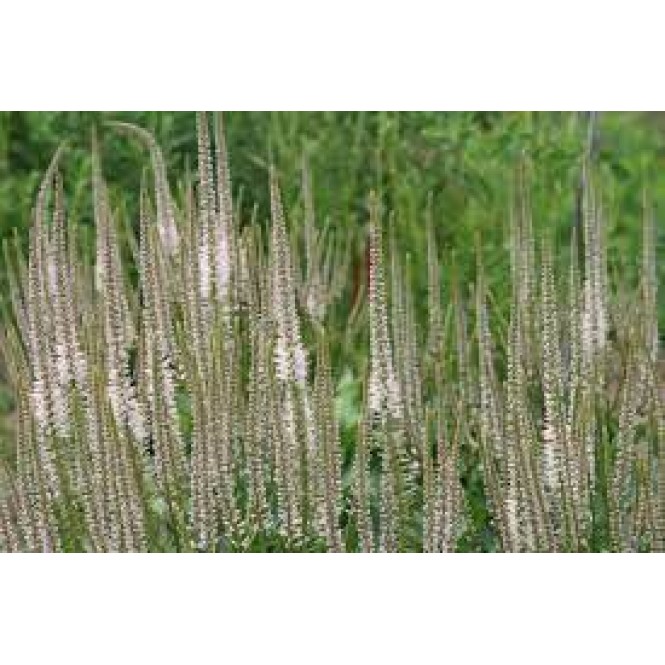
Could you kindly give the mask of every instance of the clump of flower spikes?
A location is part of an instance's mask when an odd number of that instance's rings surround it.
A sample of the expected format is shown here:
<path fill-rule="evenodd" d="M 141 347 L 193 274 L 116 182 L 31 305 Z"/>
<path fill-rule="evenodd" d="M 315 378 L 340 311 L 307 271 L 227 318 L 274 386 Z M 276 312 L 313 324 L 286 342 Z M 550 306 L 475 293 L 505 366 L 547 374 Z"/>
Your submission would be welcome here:
<path fill-rule="evenodd" d="M 535 243 L 524 164 L 520 167 L 512 229 L 512 308 L 506 331 L 494 317 L 480 252 L 473 300 L 452 276 L 449 297 L 442 303 L 441 270 L 431 204 L 427 211 L 429 326 L 422 337 L 416 323 L 412 277 L 394 242 L 395 217 L 390 217 L 388 252 L 384 248 L 379 195 L 370 196 L 367 295 L 367 373 L 361 418 L 345 435 L 357 437 L 343 450 L 337 404 L 334 322 L 326 310 L 344 292 L 348 250 L 340 252 L 315 220 L 308 167 L 303 167 L 303 223 L 288 230 L 275 168 L 270 173 L 271 225 L 268 238 L 257 223 L 243 225 L 234 203 L 221 115 L 197 114 L 198 181 L 187 180 L 178 205 L 169 188 L 164 157 L 151 134 L 123 123 L 110 123 L 149 148 L 154 190 L 141 186 L 138 240 L 121 232 L 103 175 L 100 148 L 93 137 L 93 190 L 96 244 L 94 265 L 87 260 L 76 225 L 68 219 L 59 168 L 63 152 L 58 150 L 44 177 L 36 200 L 27 262 L 15 251 L 10 293 L 13 311 L 2 332 L 2 349 L 18 399 L 16 463 L 1 471 L 0 548 L 32 551 L 454 551 L 470 526 L 462 480 L 480 467 L 496 548 L 508 551 L 663 550 L 665 542 L 665 409 L 658 374 L 657 290 L 654 217 L 646 202 L 642 277 L 637 298 L 609 293 L 603 219 L 591 167 L 585 163 L 582 236 L 573 239 L 567 288 L 563 288 L 550 238 Z M 127 256 L 134 260 L 139 278 L 135 286 L 126 271 Z"/>
<path fill-rule="evenodd" d="M 240 235 L 231 195 L 231 184 L 221 116 L 215 115 L 212 147 L 209 115 L 198 114 L 198 188 L 188 181 L 182 206 L 177 207 L 169 188 L 163 156 L 153 137 L 144 130 L 118 122 L 109 125 L 143 142 L 150 151 L 154 177 L 154 207 L 144 186 L 140 194 L 139 242 L 122 242 L 104 179 L 97 139 L 93 138 L 93 192 L 97 246 L 93 267 L 77 247 L 77 230 L 67 223 L 58 168 L 60 150 L 46 172 L 35 210 L 28 267 L 20 265 L 12 284 L 13 317 L 3 334 L 3 348 L 20 401 L 16 468 L 6 469 L 10 494 L 2 497 L 3 546 L 9 549 L 110 551 L 173 550 L 245 550 L 269 541 L 274 549 L 313 548 L 343 549 L 340 521 L 342 505 L 340 444 L 335 417 L 333 385 L 325 337 L 321 336 L 315 372 L 311 370 L 301 335 L 291 252 L 275 173 L 270 180 L 273 226 L 269 255 L 264 258 L 259 229 L 253 226 Z M 121 257 L 132 251 L 138 268 L 138 285 L 134 291 L 124 272 Z M 47 219 L 47 199 L 53 193 L 53 214 Z"/>
<path fill-rule="evenodd" d="M 561 297 L 557 288 L 551 241 L 545 234 L 540 251 L 540 286 L 534 270 L 534 239 L 524 184 L 524 172 L 520 172 L 512 233 L 513 297 L 506 349 L 506 374 L 502 384 L 497 379 L 487 315 L 485 287 L 480 269 L 477 290 L 477 311 L 480 370 L 480 436 L 485 487 L 502 550 L 513 551 L 663 550 L 663 470 L 665 463 L 663 432 L 663 392 L 657 370 L 657 346 L 655 249 L 653 218 L 645 208 L 644 245 L 641 286 L 631 312 L 608 290 L 603 218 L 589 163 L 585 161 L 583 173 L 582 266 L 579 270 L 576 234 L 571 247 L 567 299 Z M 611 343 L 610 324 L 615 328 L 616 345 Z M 607 479 L 604 488 L 598 478 Z"/>

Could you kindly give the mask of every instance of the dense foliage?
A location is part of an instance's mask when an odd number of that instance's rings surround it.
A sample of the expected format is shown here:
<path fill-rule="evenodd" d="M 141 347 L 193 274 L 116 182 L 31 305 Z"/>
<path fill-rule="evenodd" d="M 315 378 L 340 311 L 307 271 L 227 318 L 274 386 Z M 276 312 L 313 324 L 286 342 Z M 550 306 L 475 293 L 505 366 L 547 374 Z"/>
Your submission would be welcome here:
<path fill-rule="evenodd" d="M 29 247 L 19 233 L 4 249 L 6 292 L 2 348 L 16 404 L 17 443 L 4 467 L 2 526 L 7 549 L 119 550 L 535 550 L 662 549 L 665 524 L 664 404 L 658 352 L 658 249 L 656 147 L 643 148 L 643 133 L 619 115 L 594 123 L 574 115 L 540 114 L 230 114 L 227 123 L 232 168 L 220 120 L 199 116 L 195 147 L 184 115 L 144 115 L 154 134 L 119 121 L 93 127 L 102 118 L 80 115 L 94 135 L 93 149 L 74 144 L 56 154 L 38 192 Z M 8 141 L 4 165 L 35 157 Z M 25 216 L 33 186 L 25 183 L 17 209 Z M 641 148 L 636 156 L 612 140 L 620 134 Z M 195 150 L 198 156 L 192 172 L 185 157 Z M 140 169 L 146 147 L 151 171 Z M 167 136 L 164 153 L 153 136 Z"/>

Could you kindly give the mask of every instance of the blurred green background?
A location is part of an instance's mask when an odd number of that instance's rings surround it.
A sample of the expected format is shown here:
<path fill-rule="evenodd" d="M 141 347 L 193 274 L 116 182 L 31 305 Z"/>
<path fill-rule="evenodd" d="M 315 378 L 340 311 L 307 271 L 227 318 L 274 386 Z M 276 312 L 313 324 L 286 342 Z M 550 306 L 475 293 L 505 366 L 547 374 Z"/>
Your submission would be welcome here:
<path fill-rule="evenodd" d="M 413 112 L 404 113 L 362 112 L 282 113 L 237 112 L 224 114 L 235 198 L 241 196 L 242 220 L 248 220 L 256 204 L 261 224 L 269 215 L 267 166 L 272 160 L 278 167 L 291 224 L 301 220 L 300 169 L 303 154 L 307 155 L 313 178 L 315 205 L 319 222 L 329 218 L 334 228 L 350 236 L 355 257 L 363 256 L 367 193 L 373 188 L 381 194 L 385 208 L 395 214 L 390 220 L 398 247 L 410 256 L 412 275 L 419 294 L 421 315 L 425 316 L 425 212 L 428 196 L 432 196 L 435 231 L 442 254 L 442 283 L 446 289 L 453 252 L 464 278 L 473 279 L 475 235 L 480 233 L 490 285 L 499 307 L 506 307 L 508 293 L 507 234 L 516 163 L 524 155 L 530 164 L 533 214 L 536 228 L 551 228 L 560 247 L 564 250 L 576 217 L 576 195 L 580 179 L 580 161 L 588 136 L 588 115 L 583 113 Z M 63 166 L 69 215 L 86 224 L 92 221 L 89 144 L 92 126 L 99 126 L 102 135 L 104 170 L 110 186 L 113 206 L 129 224 L 136 224 L 140 178 L 148 163 L 145 149 L 132 140 L 103 128 L 104 119 L 122 119 L 153 131 L 164 151 L 174 192 L 188 169 L 197 169 L 194 113 L 154 112 L 75 113 L 71 112 L 4 112 L 0 114 L 0 241 L 17 235 L 25 244 L 31 207 L 40 178 L 59 142 L 68 141 Z M 661 213 L 665 200 L 665 113 L 602 113 L 598 115 L 594 157 L 607 213 L 611 279 L 634 282 L 641 244 L 642 197 L 645 186 L 656 209 L 660 259 L 665 238 Z M 12 400 L 0 365 L 0 449 L 7 450 L 11 427 Z M 6 295 L 6 267 L 0 254 L 0 300 Z M 665 326 L 665 309 L 660 300 L 661 331 Z"/>

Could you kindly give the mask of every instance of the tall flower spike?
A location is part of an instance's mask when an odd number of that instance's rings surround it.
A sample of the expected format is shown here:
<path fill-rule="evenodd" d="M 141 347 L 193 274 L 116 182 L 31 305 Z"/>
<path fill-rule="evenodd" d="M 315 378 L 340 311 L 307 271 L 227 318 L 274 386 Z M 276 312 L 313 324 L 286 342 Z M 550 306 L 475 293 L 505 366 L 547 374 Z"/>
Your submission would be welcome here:
<path fill-rule="evenodd" d="M 123 286 L 123 279 L 117 235 L 109 207 L 108 196 L 102 173 L 101 159 L 96 137 L 93 133 L 93 195 L 97 236 L 97 273 L 99 281 L 98 286 L 103 304 L 104 320 L 104 331 L 107 354 L 108 393 L 114 416 L 121 427 L 127 427 L 137 441 L 142 442 L 146 439 L 146 432 L 143 413 L 131 383 L 129 363 L 129 351 L 132 339 L 135 335 L 129 315 L 129 308 Z"/>
<path fill-rule="evenodd" d="M 554 280 L 552 252 L 549 240 L 544 240 L 541 254 L 541 321 L 544 413 L 542 429 L 543 451 L 543 475 L 549 511 L 555 526 L 556 536 L 559 541 L 562 536 L 561 531 L 566 515 L 566 505 L 570 509 L 572 502 L 570 478 L 566 472 L 568 457 L 563 418 L 563 364 L 560 349 L 559 311 L 557 305 Z M 570 525 L 574 541 L 576 541 L 574 525 Z"/>
<path fill-rule="evenodd" d="M 219 301 L 224 304 L 231 298 L 231 306 L 235 306 L 238 299 L 239 279 L 239 249 L 233 207 L 231 178 L 224 130 L 223 117 L 221 113 L 215 113 L 214 121 L 217 198 L 217 219 L 214 229 L 215 259 L 214 263 L 216 286 L 216 294 Z"/>
<path fill-rule="evenodd" d="M 212 163 L 210 149 L 210 141 L 207 114 L 197 112 L 198 160 L 199 180 L 198 195 L 199 199 L 198 220 L 198 236 L 197 240 L 199 275 L 199 287 L 202 300 L 206 304 L 210 297 L 213 284 L 212 263 L 214 255 L 213 240 L 213 235 L 215 211 L 215 199 L 214 184 L 212 180 Z"/>
<path fill-rule="evenodd" d="M 605 346 L 607 334 L 607 320 L 604 267 L 605 263 L 602 220 L 589 162 L 585 159 L 583 166 L 583 207 L 584 279 L 583 287 L 584 305 L 582 316 L 582 338 L 584 357 L 588 360 Z"/>
<path fill-rule="evenodd" d="M 111 121 L 108 125 L 132 134 L 138 138 L 149 148 L 154 175 L 158 231 L 166 255 L 170 257 L 176 253 L 180 242 L 179 233 L 176 225 L 174 208 L 169 188 L 165 162 L 160 148 L 152 133 L 129 123 Z"/>
<path fill-rule="evenodd" d="M 294 280 L 288 240 L 276 173 L 273 167 L 270 176 L 271 206 L 272 219 L 271 272 L 272 313 L 275 324 L 276 333 L 274 357 L 275 371 L 279 383 L 280 401 L 284 413 L 283 426 L 284 430 L 283 439 L 286 445 L 284 458 L 292 473 L 297 498 L 291 498 L 290 505 L 296 507 L 297 521 L 295 525 L 295 534 L 298 539 L 304 534 L 303 530 L 309 527 L 308 521 L 313 503 L 312 473 L 309 467 L 316 450 L 317 445 L 307 381 L 307 360 L 300 334 L 300 326 L 296 309 Z"/>
<path fill-rule="evenodd" d="M 288 237 L 286 231 L 282 206 L 276 173 L 273 167 L 270 178 L 271 192 L 271 205 L 273 226 L 272 235 L 273 263 L 272 280 L 274 316 L 277 328 L 277 347 L 275 353 L 275 360 L 278 378 L 285 382 L 294 381 L 303 387 L 306 379 L 306 360 L 300 337 L 299 323 L 296 311 L 292 264 L 290 258 Z"/>
<path fill-rule="evenodd" d="M 391 342 L 389 338 L 385 274 L 381 235 L 379 224 L 379 203 L 377 195 L 372 193 L 369 203 L 370 207 L 369 238 L 370 245 L 369 268 L 370 368 L 368 399 L 370 413 L 384 421 L 389 413 L 395 418 L 400 418 L 402 414 L 401 396 L 394 368 Z"/>
<path fill-rule="evenodd" d="M 69 358 L 73 357 L 67 326 L 68 304 L 70 296 L 67 292 L 66 275 L 66 261 L 64 195 L 61 177 L 57 171 L 54 175 L 53 222 L 46 236 L 46 266 L 47 274 L 46 284 L 50 311 L 43 313 L 49 317 L 50 326 L 41 332 L 50 348 L 50 364 L 54 369 L 51 383 L 52 387 L 54 427 L 59 437 L 65 439 L 70 435 L 70 419 L 68 399 L 69 384 L 73 374 Z"/>
<path fill-rule="evenodd" d="M 596 393 L 604 383 L 603 374 L 603 364 L 600 360 L 600 355 L 606 346 L 607 338 L 607 315 L 606 276 L 604 232 L 601 213 L 593 180 L 589 158 L 585 156 L 583 164 L 583 195 L 582 204 L 584 259 L 584 273 L 582 289 L 582 307 L 580 325 L 582 368 L 580 374 L 580 394 L 579 413 L 582 417 L 579 421 L 580 432 L 584 453 L 583 485 L 585 490 L 582 494 L 584 505 L 583 510 L 590 518 L 591 504 L 591 496 L 595 487 L 596 473 L 596 443 L 599 432 L 599 425 L 596 407 Z"/>
<path fill-rule="evenodd" d="M 44 228 L 46 201 L 63 148 L 61 146 L 56 152 L 44 176 L 38 194 L 30 236 L 30 252 L 29 256 L 27 301 L 28 335 L 27 345 L 32 367 L 32 412 L 36 421 L 37 435 L 37 447 L 39 463 L 46 476 L 49 500 L 54 500 L 60 493 L 60 482 L 57 470 L 57 453 L 53 439 L 58 397 L 54 398 L 53 385 L 55 378 L 51 361 L 52 355 L 50 330 L 52 309 L 49 294 L 48 239 Z"/>
<path fill-rule="evenodd" d="M 383 551 L 398 551 L 400 536 L 400 511 L 404 495 L 402 483 L 401 452 L 398 446 L 403 445 L 401 427 L 403 412 L 402 397 L 395 370 L 388 324 L 386 289 L 381 233 L 379 225 L 379 200 L 373 192 L 369 202 L 370 211 L 369 230 L 369 273 L 370 359 L 368 400 L 369 434 L 381 457 L 381 470 L 379 480 L 379 529 L 376 540 L 379 549 Z"/>

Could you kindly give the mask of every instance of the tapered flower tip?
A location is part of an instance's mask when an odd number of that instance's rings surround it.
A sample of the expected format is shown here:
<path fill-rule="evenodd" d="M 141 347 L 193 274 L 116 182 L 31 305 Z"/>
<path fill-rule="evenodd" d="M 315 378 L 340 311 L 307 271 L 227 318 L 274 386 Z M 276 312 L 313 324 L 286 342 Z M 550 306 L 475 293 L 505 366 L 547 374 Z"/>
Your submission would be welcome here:
<path fill-rule="evenodd" d="M 127 123 L 122 121 L 109 120 L 104 122 L 104 125 L 128 134 L 132 134 L 144 141 L 150 146 L 156 143 L 152 134 L 144 129 L 131 123 Z"/>
<path fill-rule="evenodd" d="M 371 190 L 368 196 L 367 203 L 370 213 L 379 213 L 380 200 L 378 195 L 375 190 Z"/>
<path fill-rule="evenodd" d="M 59 164 L 61 158 L 67 144 L 66 142 L 62 142 L 55 151 L 50 163 L 45 172 L 40 185 L 36 205 L 36 210 L 39 211 L 43 210 L 44 203 L 46 195 L 53 182 L 54 176 Z"/>
<path fill-rule="evenodd" d="M 271 197 L 272 200 L 279 200 L 280 195 L 278 174 L 275 166 L 272 162 L 269 167 L 269 181 Z"/>
<path fill-rule="evenodd" d="M 276 228 L 283 223 L 284 218 L 279 184 L 279 180 L 276 167 L 271 163 L 269 172 L 270 188 L 270 196 L 272 220 L 276 224 Z"/>

